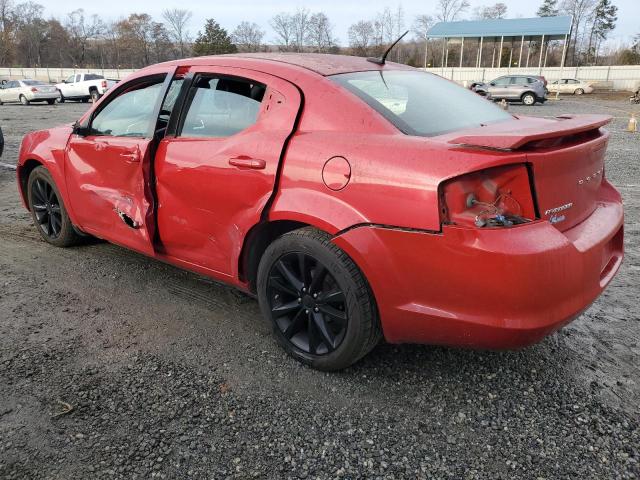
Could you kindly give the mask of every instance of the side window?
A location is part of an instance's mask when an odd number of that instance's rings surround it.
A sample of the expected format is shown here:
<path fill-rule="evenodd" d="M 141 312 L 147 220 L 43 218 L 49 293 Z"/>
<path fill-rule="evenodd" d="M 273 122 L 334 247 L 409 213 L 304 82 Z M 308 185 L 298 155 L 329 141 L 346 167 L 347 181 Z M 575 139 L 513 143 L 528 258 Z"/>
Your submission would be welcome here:
<path fill-rule="evenodd" d="M 65 79 L 64 83 L 74 83 L 75 75 L 72 75 L 70 76 L 66 79 Z"/>
<path fill-rule="evenodd" d="M 571 79 L 567 81 L 567 83 L 572 84 L 577 84 L 580 82 L 574 79 Z"/>
<path fill-rule="evenodd" d="M 507 85 L 509 84 L 511 79 L 508 77 L 504 77 L 494 80 L 495 85 L 502 86 Z"/>
<path fill-rule="evenodd" d="M 163 79 L 154 78 L 154 80 L 137 84 L 120 94 L 99 111 L 92 121 L 90 129 L 92 135 L 140 137 L 146 137 L 151 126 L 155 124 L 157 118 L 153 118 L 154 108 L 161 92 Z"/>
<path fill-rule="evenodd" d="M 257 121 L 261 103 L 266 89 L 265 85 L 249 80 L 233 78 L 223 78 L 207 76 L 199 76 L 191 88 L 187 102 L 188 108 L 182 127 L 180 136 L 187 137 L 228 137 L 248 128 Z"/>
<path fill-rule="evenodd" d="M 17 81 L 11 81 L 6 84 L 6 88 L 17 88 L 19 85 Z"/>
<path fill-rule="evenodd" d="M 78 75 L 75 75 L 75 81 L 76 83 L 81 81 L 82 76 L 80 74 L 76 74 Z"/>

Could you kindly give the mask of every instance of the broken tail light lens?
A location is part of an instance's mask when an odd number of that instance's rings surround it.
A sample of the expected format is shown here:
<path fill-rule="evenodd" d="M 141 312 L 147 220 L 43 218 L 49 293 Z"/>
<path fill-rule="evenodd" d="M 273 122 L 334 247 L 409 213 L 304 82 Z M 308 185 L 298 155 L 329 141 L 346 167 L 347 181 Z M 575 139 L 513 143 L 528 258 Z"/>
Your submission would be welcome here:
<path fill-rule="evenodd" d="M 440 190 L 440 208 L 442 224 L 456 225 L 481 228 L 506 227 L 530 222 L 536 218 L 536 210 L 531 189 L 528 169 L 524 164 L 495 167 L 471 173 L 449 180 L 443 184 Z"/>
<path fill-rule="evenodd" d="M 105 80 L 104 79 L 101 83 L 101 85 L 103 89 L 107 89 L 107 81 Z"/>

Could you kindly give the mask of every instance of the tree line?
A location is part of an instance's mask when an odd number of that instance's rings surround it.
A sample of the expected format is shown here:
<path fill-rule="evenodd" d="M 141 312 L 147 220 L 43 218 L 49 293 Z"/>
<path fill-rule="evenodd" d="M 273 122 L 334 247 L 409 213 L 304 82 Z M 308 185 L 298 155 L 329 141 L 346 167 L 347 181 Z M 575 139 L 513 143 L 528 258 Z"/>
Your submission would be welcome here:
<path fill-rule="evenodd" d="M 45 18 L 43 6 L 31 0 L 19 3 L 14 0 L 0 0 L 0 66 L 48 67 L 137 68 L 154 63 L 190 56 L 243 52 L 276 51 L 338 53 L 366 56 L 379 54 L 406 30 L 413 33 L 393 51 L 393 60 L 418 66 L 426 62 L 423 53 L 428 30 L 438 21 L 507 18 L 508 8 L 503 2 L 478 7 L 471 11 L 468 0 L 437 0 L 435 11 L 408 18 L 400 5 L 395 8 L 386 8 L 370 17 L 356 20 L 347 30 L 347 45 L 340 45 L 332 23 L 324 12 L 300 8 L 294 11 L 277 13 L 268 22 L 273 34 L 268 39 L 264 28 L 254 22 L 242 21 L 233 30 L 227 30 L 212 18 L 206 20 L 194 37 L 189 29 L 192 12 L 181 8 L 166 9 L 158 20 L 145 13 L 133 13 L 114 21 L 107 22 L 97 15 L 89 15 L 81 8 L 71 11 L 62 18 Z M 636 36 L 633 44 L 622 48 L 612 49 L 605 43 L 617 22 L 617 7 L 609 0 L 543 0 L 537 16 L 572 15 L 573 21 L 567 64 L 580 65 L 602 63 L 640 63 L 640 34 Z"/>

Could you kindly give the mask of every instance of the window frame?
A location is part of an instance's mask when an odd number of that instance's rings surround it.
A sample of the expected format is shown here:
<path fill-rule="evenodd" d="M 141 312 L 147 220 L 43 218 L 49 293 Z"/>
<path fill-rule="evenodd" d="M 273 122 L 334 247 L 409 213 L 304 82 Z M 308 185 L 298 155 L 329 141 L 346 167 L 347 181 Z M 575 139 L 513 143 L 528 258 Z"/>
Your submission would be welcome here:
<path fill-rule="evenodd" d="M 75 134 L 84 134 L 84 136 L 95 136 L 111 138 L 129 138 L 150 139 L 154 138 L 161 108 L 169 88 L 170 84 L 176 73 L 177 67 L 172 67 L 169 71 L 153 73 L 142 77 L 138 77 L 116 87 L 83 122 L 76 125 Z M 153 80 L 154 78 L 159 79 L 157 83 L 161 85 L 161 90 L 155 105 L 152 111 L 151 118 L 156 120 L 152 121 L 148 130 L 144 136 L 127 136 L 129 137 L 100 135 L 92 132 L 92 125 L 95 118 L 112 102 L 123 94 L 131 90 L 131 88 L 143 83 L 147 83 Z"/>
<path fill-rule="evenodd" d="M 258 123 L 261 115 L 260 110 L 255 122 L 252 125 L 229 136 L 219 137 L 198 136 L 198 137 L 183 136 L 183 132 L 184 124 L 198 89 L 197 84 L 200 78 L 233 80 L 262 85 L 265 87 L 265 94 L 260 102 L 261 107 L 267 92 L 268 84 L 242 76 L 218 73 L 214 72 L 192 72 L 187 76 L 189 81 L 185 78 L 180 94 L 176 100 L 176 104 L 180 103 L 180 111 L 175 123 L 172 125 L 170 121 L 167 133 L 176 138 L 191 139 L 214 140 L 224 140 L 232 137 L 245 131 L 252 126 Z"/>

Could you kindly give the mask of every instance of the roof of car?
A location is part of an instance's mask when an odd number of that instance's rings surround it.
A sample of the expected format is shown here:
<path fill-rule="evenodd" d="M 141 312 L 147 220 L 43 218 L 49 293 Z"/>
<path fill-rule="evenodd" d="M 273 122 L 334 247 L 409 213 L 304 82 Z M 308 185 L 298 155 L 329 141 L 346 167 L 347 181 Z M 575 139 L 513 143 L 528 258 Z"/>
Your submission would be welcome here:
<path fill-rule="evenodd" d="M 385 68 L 390 69 L 411 69 L 412 67 L 392 62 L 387 62 L 386 66 L 381 66 L 367 60 L 363 57 L 329 54 L 305 53 L 247 53 L 245 54 L 233 54 L 217 56 L 199 57 L 192 59 L 181 60 L 179 64 L 202 64 L 214 60 L 217 64 L 222 59 L 235 59 L 239 60 L 272 62 L 299 67 L 309 70 L 324 76 L 361 71 L 380 70 Z"/>

